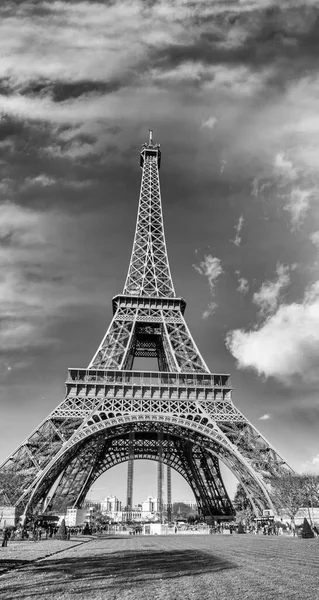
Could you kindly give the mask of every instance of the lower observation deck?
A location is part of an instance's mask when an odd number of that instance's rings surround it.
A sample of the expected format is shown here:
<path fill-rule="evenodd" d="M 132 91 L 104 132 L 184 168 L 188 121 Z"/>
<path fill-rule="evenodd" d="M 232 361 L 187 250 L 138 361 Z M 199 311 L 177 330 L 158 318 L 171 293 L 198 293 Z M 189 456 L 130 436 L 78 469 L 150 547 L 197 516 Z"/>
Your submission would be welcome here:
<path fill-rule="evenodd" d="M 129 294 L 116 295 L 112 300 L 113 312 L 115 314 L 118 307 L 135 309 L 140 308 L 145 308 L 153 310 L 179 310 L 183 315 L 187 304 L 183 298 L 159 296 L 154 291 L 154 296 L 148 296 Z"/>
<path fill-rule="evenodd" d="M 68 377 L 66 384 L 68 396 L 77 387 L 90 386 L 98 388 L 97 395 L 103 387 L 106 398 L 109 394 L 118 395 L 120 388 L 123 395 L 130 394 L 136 396 L 139 390 L 144 391 L 148 390 L 152 395 L 157 389 L 161 397 L 174 396 L 191 398 L 197 400 L 230 401 L 232 392 L 230 376 L 226 374 L 211 374 L 191 372 L 187 373 L 158 372 L 146 371 L 136 371 L 92 369 L 82 369 L 70 368 L 68 372 Z"/>

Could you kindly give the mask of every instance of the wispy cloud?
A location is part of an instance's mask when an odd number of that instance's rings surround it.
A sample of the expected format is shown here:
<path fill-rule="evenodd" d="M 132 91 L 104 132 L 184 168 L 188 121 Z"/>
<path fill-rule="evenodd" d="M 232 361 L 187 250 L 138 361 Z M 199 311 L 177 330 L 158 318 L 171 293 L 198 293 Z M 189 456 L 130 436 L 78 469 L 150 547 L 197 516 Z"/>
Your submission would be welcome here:
<path fill-rule="evenodd" d="M 274 165 L 275 173 L 278 178 L 278 184 L 285 200 L 284 209 L 290 213 L 292 230 L 296 230 L 300 228 L 308 213 L 311 201 L 313 198 L 317 188 L 316 184 L 308 177 L 305 177 L 300 164 L 299 168 L 284 152 L 280 152 L 275 155 Z"/>
<path fill-rule="evenodd" d="M 238 222 L 235 226 L 236 235 L 234 240 L 232 240 L 233 242 L 237 247 L 240 246 L 242 239 L 240 235 L 240 233 L 242 229 L 244 223 L 244 219 L 243 215 L 240 215 Z"/>
<path fill-rule="evenodd" d="M 50 186 L 59 185 L 70 188 L 78 189 L 87 187 L 92 184 L 92 180 L 75 180 L 68 178 L 56 178 L 50 177 L 45 174 L 41 174 L 37 176 L 32 178 L 29 177 L 25 179 L 24 184 L 25 188 L 39 187 L 43 187 L 45 188 Z"/>
<path fill-rule="evenodd" d="M 301 189 L 299 187 L 295 187 L 295 188 L 291 190 L 290 196 L 288 202 L 284 205 L 284 210 L 287 210 L 291 216 L 292 230 L 298 229 L 304 220 L 306 216 L 310 206 L 310 202 L 313 196 L 313 190 Z"/>
<path fill-rule="evenodd" d="M 318 474 L 319 470 L 319 454 L 317 454 L 302 464 L 301 469 L 302 472 L 305 473 L 314 474 Z"/>
<path fill-rule="evenodd" d="M 248 293 L 249 289 L 249 283 L 247 279 L 243 277 L 239 277 L 238 280 L 239 286 L 238 284 L 237 291 L 240 293 L 244 295 Z"/>
<path fill-rule="evenodd" d="M 0 310 L 1 314 L 0 333 L 0 353 L 5 356 L 8 351 L 23 351 L 28 348 L 45 346 L 56 342 L 50 333 L 50 327 L 54 318 L 61 316 L 73 306 L 80 306 L 93 301 L 93 294 L 79 290 L 86 280 L 76 281 L 74 277 L 77 240 L 72 235 L 76 220 L 68 215 L 55 212 L 45 212 L 21 206 L 11 202 L 0 203 Z"/>
<path fill-rule="evenodd" d="M 260 417 L 259 416 L 259 420 L 267 420 L 271 419 L 271 415 L 268 413 L 266 413 Z"/>
<path fill-rule="evenodd" d="M 202 275 L 206 276 L 208 280 L 210 289 L 213 295 L 215 291 L 215 282 L 218 277 L 223 273 L 223 269 L 221 265 L 221 260 L 211 255 L 205 255 L 204 260 L 198 265 L 193 265 L 196 271 Z"/>
<path fill-rule="evenodd" d="M 283 151 L 281 151 L 276 154 L 274 161 L 274 167 L 278 175 L 286 179 L 293 181 L 298 178 L 298 173 L 292 161 L 287 157 Z"/>
<path fill-rule="evenodd" d="M 290 274 L 289 276 L 290 267 L 281 264 L 277 264 L 276 272 L 277 274 L 277 278 L 274 282 L 268 281 L 264 282 L 258 292 L 254 293 L 253 297 L 253 301 L 260 309 L 261 314 L 272 313 L 277 307 L 281 291 L 290 283 Z"/>
<path fill-rule="evenodd" d="M 210 302 L 207 307 L 207 308 L 202 314 L 202 318 L 205 320 L 211 315 L 214 313 L 216 308 L 217 308 L 217 304 L 214 302 Z"/>
<path fill-rule="evenodd" d="M 215 292 L 215 283 L 219 276 L 223 273 L 223 269 L 221 265 L 221 260 L 211 255 L 205 255 L 204 260 L 198 265 L 193 265 L 195 270 L 202 275 L 207 277 L 209 284 L 211 294 L 214 298 Z M 211 302 L 203 313 L 202 318 L 207 319 L 215 310 L 217 306 L 216 302 Z"/>
<path fill-rule="evenodd" d="M 201 127 L 204 128 L 212 129 L 215 125 L 217 122 L 217 118 L 213 116 L 211 118 L 210 116 L 207 120 L 203 121 L 202 122 Z"/>
<path fill-rule="evenodd" d="M 310 238 L 312 242 L 315 246 L 319 248 L 319 231 L 315 231 L 317 232 L 313 232 L 310 236 Z"/>
<path fill-rule="evenodd" d="M 55 184 L 57 180 L 44 174 L 41 174 L 37 176 L 32 178 L 29 177 L 25 179 L 25 185 L 28 186 L 34 186 L 38 185 L 44 187 L 51 186 Z"/>

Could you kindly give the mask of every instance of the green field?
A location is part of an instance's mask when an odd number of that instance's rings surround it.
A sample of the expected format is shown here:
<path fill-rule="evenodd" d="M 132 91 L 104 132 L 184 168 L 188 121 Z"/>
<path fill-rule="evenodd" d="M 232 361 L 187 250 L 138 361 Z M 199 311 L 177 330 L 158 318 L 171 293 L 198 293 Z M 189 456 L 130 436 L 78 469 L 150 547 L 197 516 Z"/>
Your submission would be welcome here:
<path fill-rule="evenodd" d="M 0 595 L 3 600 L 44 598 L 50 600 L 66 599 L 91 600 L 204 600 L 208 599 L 229 600 L 273 600 L 280 598 L 302 600 L 319 600 L 319 539 L 304 540 L 290 537 L 235 535 L 230 536 L 216 535 L 203 536 L 177 535 L 167 537 L 155 536 L 149 537 L 139 536 L 85 540 L 26 542 L 13 542 L 6 548 L 0 548 Z"/>

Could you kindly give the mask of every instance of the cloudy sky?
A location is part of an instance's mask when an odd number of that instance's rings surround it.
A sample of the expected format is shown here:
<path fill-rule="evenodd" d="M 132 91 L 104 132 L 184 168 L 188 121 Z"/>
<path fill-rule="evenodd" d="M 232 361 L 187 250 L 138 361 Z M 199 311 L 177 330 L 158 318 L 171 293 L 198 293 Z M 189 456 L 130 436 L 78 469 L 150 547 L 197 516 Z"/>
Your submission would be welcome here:
<path fill-rule="evenodd" d="M 235 403 L 296 470 L 318 469 L 319 381 L 319 216 L 318 193 L 319 141 L 318 0 L 281 0 L 280 5 L 270 0 L 166 0 L 77 1 L 3 0 L 0 7 L 0 383 L 1 391 L 0 460 L 4 459 L 63 398 L 67 367 L 87 366 L 111 318 L 111 298 L 123 289 L 133 238 L 140 180 L 139 150 L 151 126 L 163 152 L 161 183 L 167 243 L 176 292 L 187 300 L 186 319 L 212 372 L 231 372 Z M 120 493 L 113 481 L 105 491 Z M 142 496 L 155 490 L 143 488 Z"/>

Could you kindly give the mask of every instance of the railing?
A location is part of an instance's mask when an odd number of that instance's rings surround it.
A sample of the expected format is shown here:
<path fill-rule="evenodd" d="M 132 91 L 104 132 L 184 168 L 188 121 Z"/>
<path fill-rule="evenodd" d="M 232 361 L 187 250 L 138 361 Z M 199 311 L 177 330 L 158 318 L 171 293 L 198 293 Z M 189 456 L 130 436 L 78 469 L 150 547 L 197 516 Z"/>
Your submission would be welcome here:
<path fill-rule="evenodd" d="M 82 383 L 108 384 L 111 383 L 118 385 L 128 384 L 133 385 L 175 386 L 198 387 L 206 387 L 231 388 L 231 383 L 230 376 L 226 374 L 211 374 L 191 372 L 187 373 L 154 372 L 146 371 L 124 371 L 96 369 L 69 369 L 67 383 L 77 382 Z"/>

